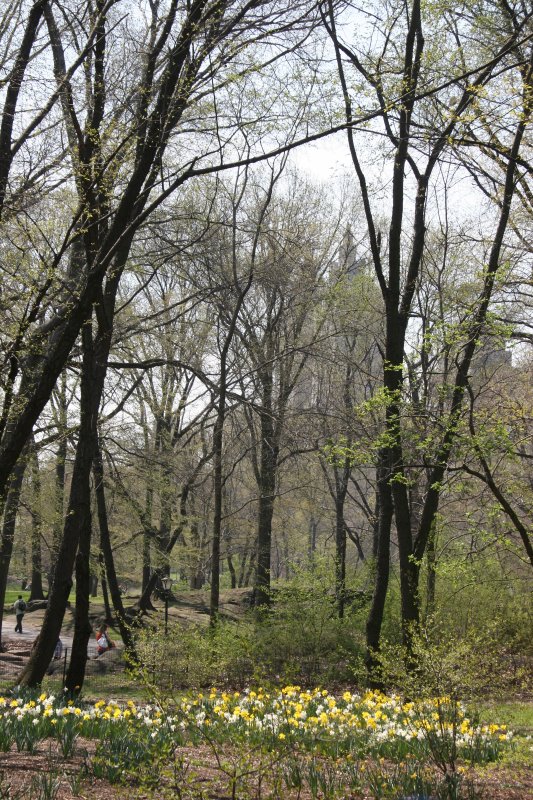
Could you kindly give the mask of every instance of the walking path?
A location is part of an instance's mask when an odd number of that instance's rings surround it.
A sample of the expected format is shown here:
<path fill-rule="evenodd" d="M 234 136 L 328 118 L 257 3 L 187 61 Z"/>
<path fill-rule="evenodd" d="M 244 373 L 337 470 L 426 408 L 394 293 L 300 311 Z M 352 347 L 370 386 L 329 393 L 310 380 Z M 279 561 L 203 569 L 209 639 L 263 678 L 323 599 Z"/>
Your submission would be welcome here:
<path fill-rule="evenodd" d="M 32 645 L 39 633 L 41 628 L 43 613 L 32 612 L 25 616 L 22 623 L 23 633 L 14 632 L 15 619 L 13 614 L 6 613 L 3 620 L 2 633 L 2 642 L 6 649 L 5 653 L 0 651 L 0 681 L 8 685 L 12 683 L 21 672 L 29 657 Z M 99 675 L 123 670 L 123 660 L 122 655 L 123 645 L 120 640 L 116 642 L 117 647 L 97 657 L 96 641 L 94 635 L 89 639 L 88 650 L 87 675 Z M 65 630 L 66 625 L 62 630 L 60 636 L 63 646 L 63 658 L 58 661 L 51 661 L 49 674 L 61 672 L 68 662 L 73 641 L 72 628 Z M 67 618 L 67 625 L 72 621 Z"/>
<path fill-rule="evenodd" d="M 6 615 L 3 620 L 2 629 L 2 641 L 13 643 L 22 642 L 33 642 L 39 633 L 41 628 L 41 620 L 36 624 L 31 621 L 27 622 L 27 617 L 25 616 L 22 624 L 23 630 L 22 634 L 16 633 L 11 623 L 11 615 Z M 64 647 L 71 647 L 73 639 L 72 633 L 66 632 L 62 630 L 60 636 Z"/>
<path fill-rule="evenodd" d="M 16 643 L 19 642 L 33 642 L 40 632 L 44 616 L 44 609 L 39 609 L 34 611 L 26 612 L 22 622 L 23 633 L 19 634 L 14 631 L 16 622 L 14 613 L 4 612 L 2 624 L 2 642 Z M 60 636 L 64 648 L 71 648 L 73 640 L 73 619 L 72 612 L 70 609 L 65 617 L 61 631 Z M 92 656 L 96 648 L 95 634 L 93 633 L 89 640 L 88 650 Z M 119 636 L 112 636 L 118 648 L 122 648 L 122 643 Z"/>

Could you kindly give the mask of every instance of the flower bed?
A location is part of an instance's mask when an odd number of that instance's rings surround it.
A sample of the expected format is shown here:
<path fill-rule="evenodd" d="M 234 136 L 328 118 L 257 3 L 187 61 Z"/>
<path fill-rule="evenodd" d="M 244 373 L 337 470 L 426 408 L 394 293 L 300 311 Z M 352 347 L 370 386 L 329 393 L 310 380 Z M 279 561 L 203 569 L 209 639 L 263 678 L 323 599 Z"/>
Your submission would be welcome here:
<path fill-rule="evenodd" d="M 34 699 L 0 698 L 0 750 L 7 752 L 13 747 L 32 754 L 44 739 L 55 739 L 64 758 L 72 756 L 79 738 L 97 742 L 90 760 L 91 775 L 112 782 L 128 780 L 160 782 L 167 762 L 176 763 L 177 752 L 208 746 L 215 755 L 226 748 L 238 755 L 240 766 L 234 768 L 234 781 L 255 763 L 252 773 L 262 770 L 272 779 L 274 763 L 290 797 L 289 789 L 306 785 L 311 797 L 342 796 L 335 794 L 339 786 L 349 784 L 353 792 L 364 784 L 371 787 L 371 797 L 397 797 L 398 786 L 407 791 L 432 791 L 428 765 L 450 781 L 450 775 L 460 783 L 463 766 L 495 760 L 513 737 L 505 725 L 483 724 L 468 717 L 464 706 L 448 698 L 404 702 L 399 696 L 376 693 L 334 695 L 323 689 L 304 691 L 295 685 L 272 691 L 260 689 L 229 693 L 213 689 L 207 693 L 189 694 L 162 706 L 100 701 L 89 705 L 42 694 Z"/>
<path fill-rule="evenodd" d="M 435 740 L 453 740 L 462 758 L 475 763 L 494 760 L 512 735 L 505 725 L 492 724 L 484 725 L 469 718 L 463 705 L 447 697 L 415 702 L 403 702 L 399 696 L 371 692 L 361 695 L 344 692 L 340 698 L 318 688 L 310 691 L 301 691 L 299 686 L 288 686 L 273 694 L 262 689 L 230 694 L 212 689 L 209 694 L 183 698 L 178 705 L 179 713 L 170 717 L 172 726 L 179 725 L 184 730 L 190 730 L 190 722 L 218 738 L 244 738 L 256 742 L 263 741 L 273 748 L 277 743 L 292 741 L 309 750 L 336 756 L 350 754 L 357 756 L 373 755 L 401 758 L 409 754 L 422 756 Z"/>

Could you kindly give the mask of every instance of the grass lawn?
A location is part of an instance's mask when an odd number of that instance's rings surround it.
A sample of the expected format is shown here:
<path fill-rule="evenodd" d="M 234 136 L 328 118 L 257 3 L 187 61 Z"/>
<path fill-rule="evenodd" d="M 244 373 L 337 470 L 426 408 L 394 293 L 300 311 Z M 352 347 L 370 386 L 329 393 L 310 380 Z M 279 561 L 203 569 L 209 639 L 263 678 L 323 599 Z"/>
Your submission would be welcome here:
<path fill-rule="evenodd" d="M 521 699 L 519 700 L 507 699 L 505 700 L 491 700 L 484 703 L 480 706 L 481 713 L 488 718 L 502 719 L 515 733 L 525 736 L 531 736 L 533 740 L 533 699 Z"/>
<path fill-rule="evenodd" d="M 7 589 L 5 596 L 5 608 L 11 609 L 14 603 L 18 598 L 19 595 L 22 595 L 23 599 L 28 602 L 30 594 L 28 591 L 19 590 L 13 589 Z"/>

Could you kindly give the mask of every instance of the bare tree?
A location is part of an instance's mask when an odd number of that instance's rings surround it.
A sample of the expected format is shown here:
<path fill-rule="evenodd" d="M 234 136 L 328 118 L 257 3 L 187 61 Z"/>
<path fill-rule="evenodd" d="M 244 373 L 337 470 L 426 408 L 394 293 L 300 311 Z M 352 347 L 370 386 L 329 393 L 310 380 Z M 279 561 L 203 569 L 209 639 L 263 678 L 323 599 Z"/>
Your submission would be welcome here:
<path fill-rule="evenodd" d="M 437 23 L 417 0 L 393 11 L 381 6 L 369 22 L 374 30 L 376 47 L 371 51 L 363 44 L 347 42 L 342 36 L 339 18 L 331 3 L 323 6 L 323 20 L 333 43 L 347 122 L 353 123 L 360 110 L 349 89 L 348 71 L 352 69 L 380 105 L 382 117 L 374 130 L 392 151 L 389 226 L 385 249 L 364 165 L 365 149 L 358 146 L 356 130 L 348 128 L 348 144 L 363 203 L 372 259 L 385 306 L 385 331 L 384 374 L 386 442 L 381 450 L 379 538 L 375 592 L 366 630 L 370 665 L 372 652 L 378 648 L 388 582 L 391 529 L 393 514 L 398 539 L 404 636 L 408 644 L 410 627 L 419 620 L 418 567 L 426 548 L 438 507 L 442 482 L 451 454 L 470 365 L 485 323 L 496 276 L 500 266 L 511 204 L 515 192 L 518 160 L 525 128 L 531 113 L 531 57 L 527 31 L 528 15 L 515 16 L 510 31 L 505 23 L 510 11 L 494 5 L 489 16 L 490 33 L 458 10 Z M 454 380 L 454 388 L 443 424 L 439 445 L 435 448 L 417 531 L 413 526 L 405 452 L 401 402 L 408 331 L 417 283 L 421 276 L 428 223 L 428 191 L 438 183 L 439 166 L 447 156 L 454 141 L 470 123 L 469 114 L 478 117 L 479 97 L 498 93 L 500 71 L 518 70 L 524 80 L 519 121 L 510 125 L 506 140 L 505 175 L 486 269 Z M 458 64 L 444 58 L 434 64 L 425 53 L 426 36 L 431 33 L 453 42 Z M 475 54 L 470 43 L 472 39 L 481 43 Z M 505 106 L 504 113 L 513 115 L 512 103 Z M 408 206 L 410 192 L 415 197 Z"/>

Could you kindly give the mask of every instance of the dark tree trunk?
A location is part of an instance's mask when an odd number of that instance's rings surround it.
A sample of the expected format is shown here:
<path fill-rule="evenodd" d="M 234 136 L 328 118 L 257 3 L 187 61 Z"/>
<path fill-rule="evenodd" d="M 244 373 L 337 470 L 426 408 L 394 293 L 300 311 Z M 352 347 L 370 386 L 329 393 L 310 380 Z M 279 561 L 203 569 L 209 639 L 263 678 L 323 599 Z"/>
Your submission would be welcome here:
<path fill-rule="evenodd" d="M 151 559 L 150 552 L 151 538 L 150 534 L 145 531 L 143 535 L 142 564 L 142 579 L 141 594 L 143 594 L 149 581 L 151 573 Z"/>
<path fill-rule="evenodd" d="M 431 532 L 428 538 L 426 553 L 427 575 L 427 583 L 426 592 L 427 590 L 425 615 L 426 621 L 430 619 L 435 610 L 436 584 L 436 570 L 437 566 L 436 557 L 436 535 L 435 524 L 433 524 Z"/>
<path fill-rule="evenodd" d="M 379 547 L 379 522 L 381 514 L 380 506 L 381 498 L 381 494 L 379 490 L 376 490 L 375 498 L 374 515 L 372 525 L 372 555 L 375 561 L 377 559 Z"/>
<path fill-rule="evenodd" d="M 59 552 L 64 521 L 65 483 L 68 441 L 66 432 L 67 428 L 67 384 L 66 371 L 62 372 L 57 403 L 57 425 L 60 436 L 55 465 L 54 502 L 54 509 L 55 513 L 52 534 L 52 546 L 50 556 L 50 573 L 48 581 L 50 591 L 52 580 L 53 568 Z"/>
<path fill-rule="evenodd" d="M 228 552 L 226 559 L 230 576 L 231 584 L 231 588 L 234 589 L 237 587 L 237 579 L 235 567 L 233 563 L 232 556 Z"/>
<path fill-rule="evenodd" d="M 350 461 L 347 457 L 342 468 L 334 466 L 334 476 L 335 482 L 332 493 L 334 496 L 335 510 L 335 595 L 338 615 L 341 620 L 344 616 L 346 595 L 346 553 L 347 537 L 345 517 L 344 511 L 351 469 Z"/>
<path fill-rule="evenodd" d="M 282 572 L 280 549 L 278 538 L 274 531 L 272 535 L 271 558 L 271 574 L 276 582 L 280 579 Z"/>
<path fill-rule="evenodd" d="M 286 580 L 290 579 L 291 575 L 290 551 L 289 546 L 289 538 L 287 532 L 286 526 L 284 525 L 281 532 L 283 545 L 283 565 L 284 573 Z"/>
<path fill-rule="evenodd" d="M 275 436 L 272 399 L 273 382 L 271 371 L 265 371 L 261 377 L 263 389 L 262 407 L 260 413 L 260 456 L 257 551 L 257 565 L 254 590 L 254 605 L 259 607 L 270 604 L 272 528 L 272 524 L 276 491 L 276 479 L 279 449 L 277 440 Z"/>
<path fill-rule="evenodd" d="M 41 484 L 38 457 L 32 446 L 32 508 L 31 512 L 32 522 L 31 555 L 32 566 L 30 600 L 40 600 L 44 599 L 42 575 L 42 552 L 41 548 L 42 530 L 41 499 Z"/>
<path fill-rule="evenodd" d="M 254 570 L 254 559 L 252 555 L 249 559 L 247 568 L 243 578 L 242 585 L 245 587 L 252 585 L 252 577 Z"/>
<path fill-rule="evenodd" d="M 8 575 L 12 554 L 16 521 L 24 475 L 27 464 L 27 458 L 24 452 L 16 464 L 11 476 L 8 493 L 4 507 L 0 556 L 0 609 L 4 609 Z M 0 649 L 4 649 L 1 640 L 3 616 L 0 613 Z"/>
<path fill-rule="evenodd" d="M 217 416 L 213 432 L 214 470 L 214 504 L 213 531 L 211 553 L 211 577 L 210 600 L 210 622 L 211 626 L 216 624 L 219 608 L 220 580 L 220 558 L 222 527 L 223 479 L 223 435 L 226 406 L 226 363 L 227 347 L 221 360 L 220 391 L 217 406 Z"/>
<path fill-rule="evenodd" d="M 157 542 L 158 570 L 159 575 L 170 575 L 169 554 L 169 543 L 171 538 L 172 524 L 172 509 L 174 498 L 173 473 L 171 468 L 166 467 L 163 469 L 162 484 L 160 492 L 160 521 L 159 530 L 157 534 Z"/>
<path fill-rule="evenodd" d="M 152 532 L 145 527 L 142 544 L 142 574 L 141 595 L 143 595 L 149 582 L 152 571 L 151 556 L 151 552 Z M 153 523 L 153 501 L 154 491 L 155 469 L 149 469 L 146 481 L 145 500 L 145 519 L 150 527 Z M 152 453 L 153 458 L 153 444 L 150 440 L 150 434 L 144 406 L 141 406 L 141 420 L 143 427 L 146 453 Z M 158 444 L 160 423 L 158 419 L 158 421 L 155 433 L 155 443 Z"/>
<path fill-rule="evenodd" d="M 106 589 L 109 588 L 121 636 L 127 651 L 135 661 L 136 657 L 135 644 L 129 620 L 125 612 L 117 578 L 112 550 L 105 497 L 103 463 L 101 447 L 97 444 L 93 462 L 93 470 L 99 527 L 100 531 L 100 545 L 104 560 L 106 577 Z M 105 613 L 110 615 L 107 604 Z"/>
<path fill-rule="evenodd" d="M 244 582 L 245 575 L 247 563 L 249 555 L 249 548 L 248 543 L 242 553 L 240 559 L 238 579 L 237 582 L 238 588 L 242 588 L 247 585 Z"/>
<path fill-rule="evenodd" d="M 389 580 L 391 531 L 393 514 L 392 494 L 389 479 L 390 472 L 383 464 L 386 455 L 381 452 L 377 472 L 377 490 L 380 496 L 379 505 L 380 512 L 378 522 L 378 547 L 375 565 L 375 581 L 372 602 L 366 626 L 366 642 L 367 648 L 366 663 L 369 674 L 370 684 L 376 688 L 383 688 L 380 679 L 373 674 L 376 666 L 375 654 L 379 651 L 382 624 Z"/>
<path fill-rule="evenodd" d="M 92 629 L 89 618 L 90 596 L 90 561 L 92 526 L 90 477 L 96 442 L 97 419 L 100 400 L 100 393 L 95 384 L 95 377 L 92 327 L 87 322 L 82 330 L 83 363 L 82 368 L 82 383 L 80 407 L 81 418 L 78 447 L 83 449 L 84 458 L 77 461 L 72 478 L 72 485 L 77 484 L 75 491 L 78 497 L 84 500 L 79 521 L 78 546 L 75 562 L 76 592 L 74 619 L 74 633 L 69 666 L 66 677 L 66 688 L 71 692 L 81 693 L 84 680 L 87 657 L 87 648 Z"/>
<path fill-rule="evenodd" d="M 183 488 L 180 501 L 180 521 L 172 535 L 168 543 L 166 557 L 168 558 L 174 547 L 181 536 L 187 521 L 186 512 L 187 514 L 187 503 L 190 492 L 199 471 L 204 462 L 203 458 Z M 159 572 L 153 571 L 147 585 L 139 601 L 138 606 L 141 612 L 146 612 L 151 605 L 150 598 L 156 587 L 159 577 Z"/>
<path fill-rule="evenodd" d="M 346 530 L 344 516 L 344 504 L 346 492 L 337 494 L 335 505 L 335 543 L 336 547 L 335 560 L 335 595 L 338 615 L 341 620 L 344 616 L 346 593 Z"/>
<path fill-rule="evenodd" d="M 246 296 L 252 284 L 253 274 L 251 269 L 244 287 L 239 292 L 235 306 L 232 311 L 223 344 L 220 350 L 220 368 L 219 391 L 217 403 L 217 414 L 213 434 L 214 480 L 214 504 L 213 533 L 211 557 L 210 623 L 212 627 L 216 622 L 218 614 L 220 586 L 220 554 L 222 530 L 222 514 L 224 487 L 223 470 L 223 441 L 226 410 L 227 382 L 227 363 L 228 353 L 235 333 L 238 317 Z M 234 208 L 233 227 L 233 234 L 236 235 L 236 208 Z M 234 278 L 237 287 L 237 273 L 234 269 Z M 259 234 L 256 230 L 256 242 Z M 237 253 L 234 249 L 234 260 Z"/>
<path fill-rule="evenodd" d="M 313 515 L 309 523 L 309 548 L 308 550 L 309 560 L 312 564 L 314 556 L 316 550 L 317 538 L 318 524 Z"/>
<path fill-rule="evenodd" d="M 89 519 L 80 530 L 78 548 L 75 563 L 76 589 L 75 594 L 74 623 L 74 634 L 69 665 L 67 672 L 65 685 L 68 691 L 76 694 L 80 693 L 84 682 L 88 643 L 92 633 L 92 628 L 89 617 L 91 580 L 90 571 L 90 554 L 92 530 L 92 522 L 89 515 Z M 87 480 L 87 490 L 90 495 L 89 483 Z"/>
<path fill-rule="evenodd" d="M 18 679 L 20 685 L 35 686 L 40 684 L 51 660 L 60 633 L 65 611 L 72 586 L 72 573 L 81 536 L 85 554 L 87 540 L 90 540 L 91 513 L 90 500 L 90 475 L 94 451 L 95 413 L 95 387 L 93 369 L 92 349 L 84 345 L 84 353 L 81 384 L 80 425 L 68 506 L 63 535 L 57 559 L 46 611 L 41 630 L 26 666 Z M 77 629 L 74 636 L 73 655 L 74 661 L 69 672 L 69 685 L 82 687 L 83 673 L 87 656 L 87 644 L 91 630 L 85 615 L 84 600 L 80 595 L 81 606 L 76 612 Z M 91 335 L 91 327 L 84 327 Z"/>
<path fill-rule="evenodd" d="M 189 561 L 190 565 L 189 570 L 189 585 L 191 589 L 201 589 L 205 583 L 205 573 L 202 567 L 203 557 L 202 553 L 203 549 L 199 529 L 198 521 L 196 519 L 191 522 L 190 528 L 191 534 L 190 538 L 192 550 L 191 557 Z"/>
<path fill-rule="evenodd" d="M 100 577 L 104 604 L 105 621 L 109 626 L 113 621 L 112 612 L 109 599 L 109 595 L 105 573 L 105 562 L 101 546 L 101 536 L 100 539 L 100 543 L 99 562 L 101 578 Z"/>

